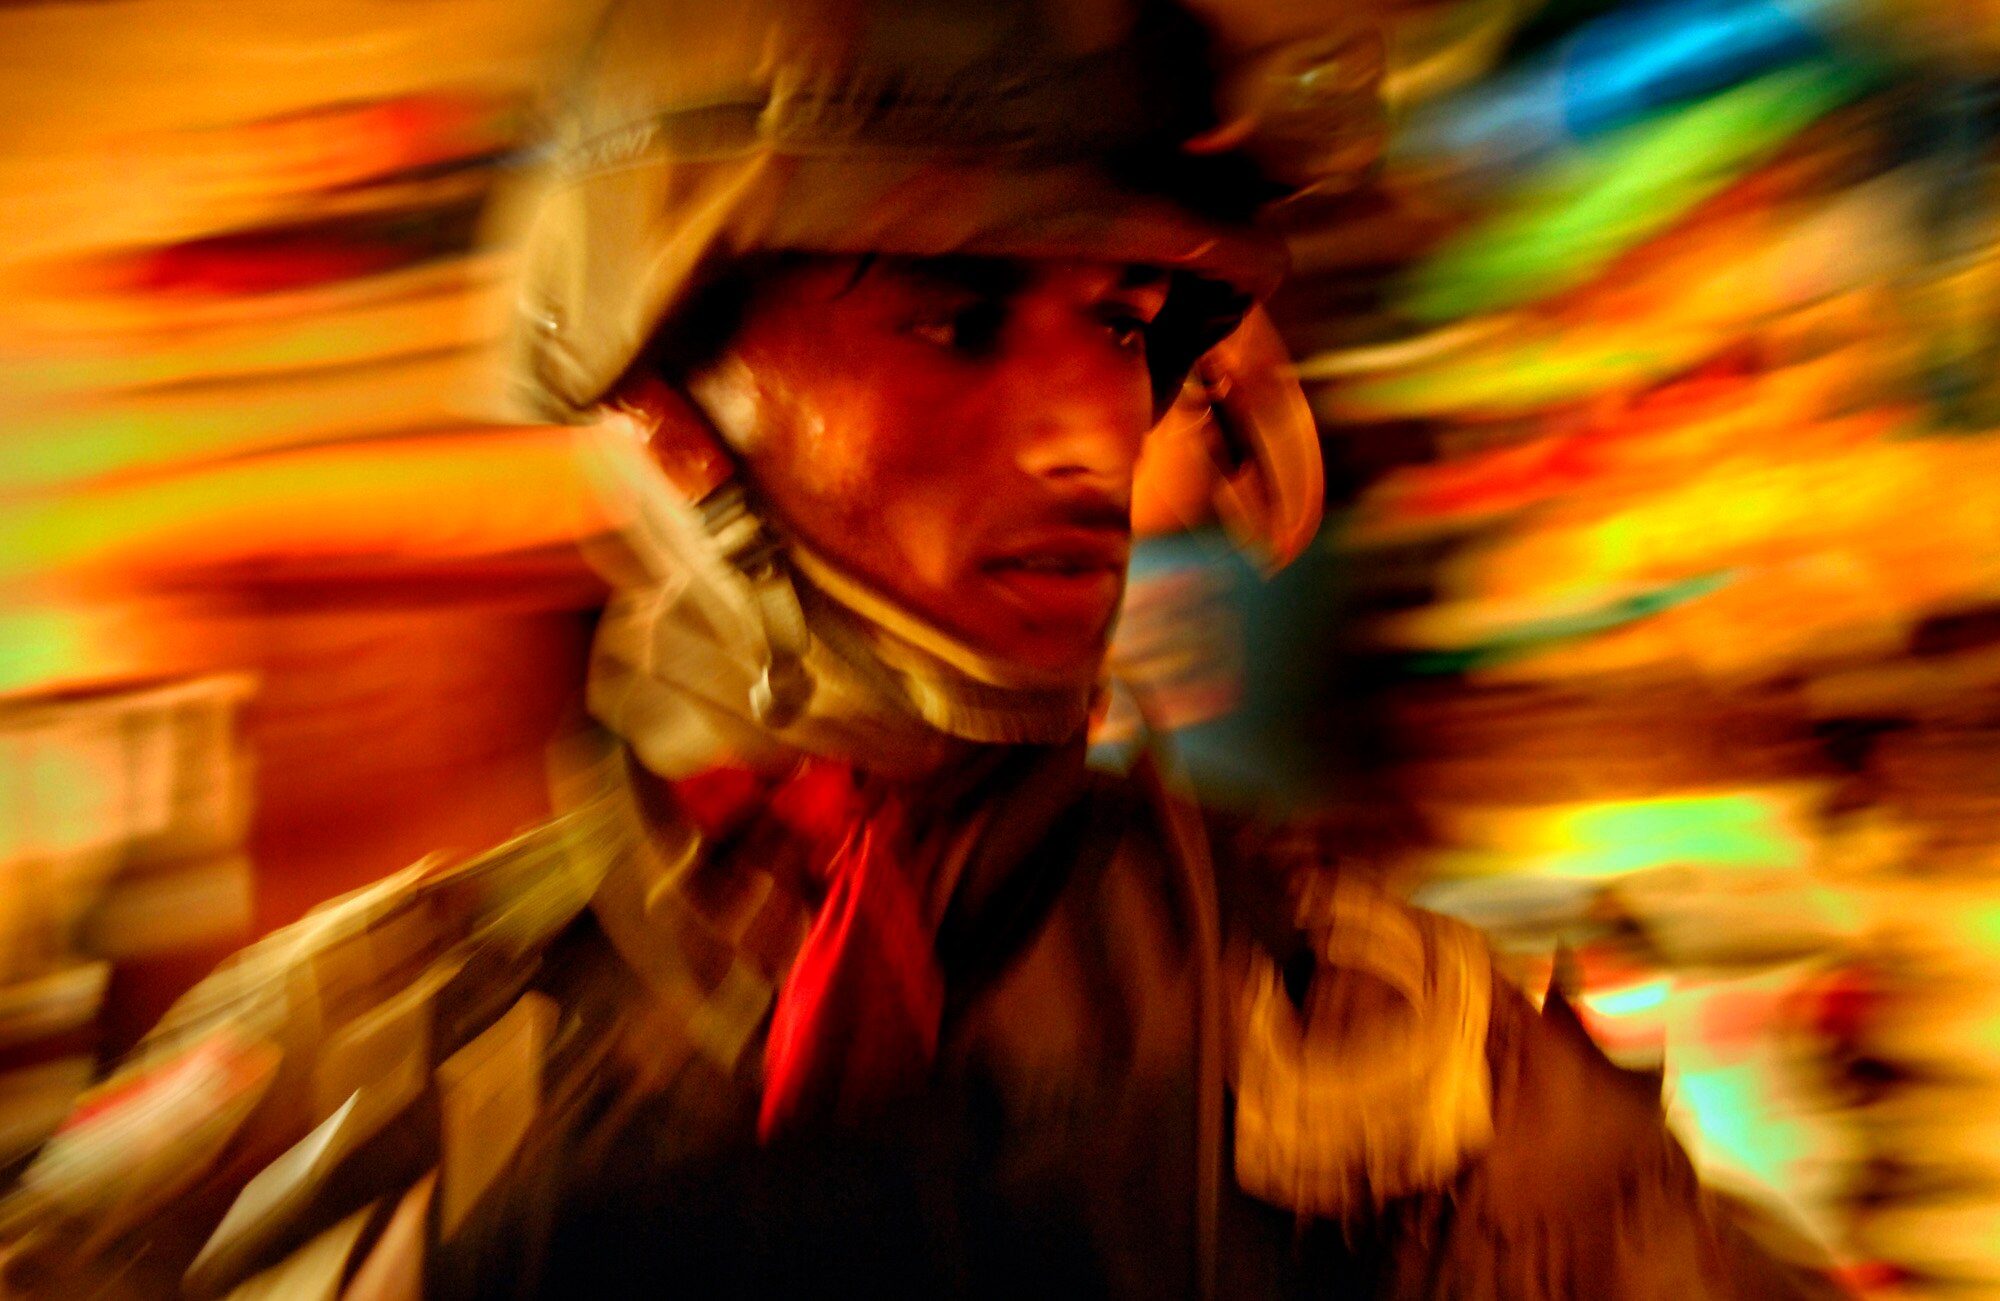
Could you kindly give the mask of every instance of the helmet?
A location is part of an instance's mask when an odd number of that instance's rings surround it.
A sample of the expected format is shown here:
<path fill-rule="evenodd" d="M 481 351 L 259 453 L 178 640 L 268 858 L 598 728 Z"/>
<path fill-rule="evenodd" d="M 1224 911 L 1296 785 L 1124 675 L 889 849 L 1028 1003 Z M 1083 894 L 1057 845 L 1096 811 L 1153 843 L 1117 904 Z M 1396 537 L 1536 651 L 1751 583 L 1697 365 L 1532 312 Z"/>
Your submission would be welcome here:
<path fill-rule="evenodd" d="M 729 267 L 759 252 L 1064 257 L 1151 264 L 1174 273 L 1166 306 L 1148 339 L 1157 405 L 1162 412 L 1182 394 L 1183 380 L 1276 284 L 1287 264 L 1282 240 L 1255 224 L 1256 211 L 1302 190 L 1346 184 L 1379 148 L 1380 45 L 1324 0 L 1280 6 L 1281 20 L 1247 0 L 631 0 L 613 5 L 592 40 L 571 98 L 562 107 L 535 213 L 523 234 L 521 290 L 515 332 L 515 390 L 541 418 L 575 419 L 604 402 L 627 378 L 667 322 Z M 1260 404 L 1285 414 L 1270 430 L 1224 421 L 1235 444 L 1216 480 L 1245 497 L 1246 472 L 1318 474 L 1317 438 L 1301 401 Z M 1269 360 L 1266 340 L 1206 362 L 1206 386 L 1246 355 Z M 1299 484 L 1255 487 L 1250 499 L 1298 504 L 1309 494 Z M 1301 531 L 1296 517 L 1267 550 L 1288 550 Z"/>

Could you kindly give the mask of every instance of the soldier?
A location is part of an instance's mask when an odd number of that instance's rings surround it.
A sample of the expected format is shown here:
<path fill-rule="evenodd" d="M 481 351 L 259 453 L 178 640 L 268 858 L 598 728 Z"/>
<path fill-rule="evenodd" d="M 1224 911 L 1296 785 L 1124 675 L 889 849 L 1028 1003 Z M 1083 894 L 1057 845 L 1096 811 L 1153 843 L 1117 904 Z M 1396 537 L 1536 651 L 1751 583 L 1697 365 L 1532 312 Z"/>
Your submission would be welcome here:
<path fill-rule="evenodd" d="M 1123 584 L 1141 449 L 1188 384 L 1213 404 L 1214 482 L 1237 522 L 1281 563 L 1317 521 L 1317 442 L 1254 306 L 1283 271 L 1282 245 L 1253 221 L 1260 206 L 1336 179 L 1370 148 L 1379 47 L 1309 6 L 988 3 L 933 0 L 621 4 L 598 33 L 525 242 L 519 383 L 540 415 L 571 420 L 629 519 L 587 684 L 601 732 L 577 742 L 559 819 L 465 865 L 415 867 L 266 939 L 197 988 L 41 1153 L 6 1206 L 10 1286 L 39 1295 L 566 1296 L 685 1289 L 1212 1296 L 1830 1296 L 1824 1281 L 1759 1249 L 1698 1185 L 1649 1091 L 1599 1058 L 1556 998 L 1543 1015 L 1498 979 L 1478 938 L 1312 863 L 1286 865 L 1239 837 L 1218 846 L 1145 755 L 1122 774 L 1087 767 L 1085 737 Z"/>

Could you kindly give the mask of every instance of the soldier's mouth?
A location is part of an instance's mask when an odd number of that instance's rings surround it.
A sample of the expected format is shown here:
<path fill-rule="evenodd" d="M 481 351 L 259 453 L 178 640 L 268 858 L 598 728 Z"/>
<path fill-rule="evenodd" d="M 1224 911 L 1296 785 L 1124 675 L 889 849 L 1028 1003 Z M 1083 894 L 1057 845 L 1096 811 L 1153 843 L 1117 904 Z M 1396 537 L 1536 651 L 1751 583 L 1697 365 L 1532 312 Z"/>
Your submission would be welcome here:
<path fill-rule="evenodd" d="M 1114 566 L 1092 557 L 1063 555 L 1032 555 L 1021 557 L 1010 557 L 990 562 L 986 567 L 990 573 L 1008 573 L 1013 572 L 1067 576 L 1075 576 L 1108 572 L 1122 572 L 1122 566 Z"/>
<path fill-rule="evenodd" d="M 1130 557 L 1130 533 L 1123 528 L 1066 527 L 1036 531 L 1010 539 L 1007 544 L 988 553 L 981 566 L 991 572 L 1014 572 L 1078 574 L 1108 571 L 1122 573 Z"/>
<path fill-rule="evenodd" d="M 997 558 L 982 565 L 982 573 L 1031 620 L 1099 627 L 1112 616 L 1122 592 L 1126 567 L 1121 559 L 1114 564 L 1106 555 L 1053 551 Z"/>

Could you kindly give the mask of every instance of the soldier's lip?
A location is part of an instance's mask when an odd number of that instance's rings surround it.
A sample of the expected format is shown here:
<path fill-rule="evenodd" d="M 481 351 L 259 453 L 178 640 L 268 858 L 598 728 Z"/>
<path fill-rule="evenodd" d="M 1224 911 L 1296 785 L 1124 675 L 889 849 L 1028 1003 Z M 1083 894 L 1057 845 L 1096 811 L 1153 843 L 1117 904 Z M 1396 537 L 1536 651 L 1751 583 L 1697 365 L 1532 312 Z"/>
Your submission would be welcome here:
<path fill-rule="evenodd" d="M 1092 531 L 1042 539 L 1038 543 L 991 557 L 980 564 L 984 575 L 1034 619 L 1099 626 L 1111 617 L 1121 596 L 1130 545 L 1121 535 Z"/>
<path fill-rule="evenodd" d="M 989 574 L 1027 573 L 1032 574 L 1082 575 L 1106 572 L 1122 575 L 1129 561 L 1130 547 L 1129 538 L 1121 532 L 1091 529 L 1069 529 L 1025 540 L 982 561 L 981 568 Z"/>
<path fill-rule="evenodd" d="M 1051 625 L 1068 625 L 1101 629 L 1116 610 L 1123 588 L 1123 570 L 1100 567 L 1074 570 L 1044 570 L 1002 567 L 986 571 L 987 580 L 1030 622 Z"/>

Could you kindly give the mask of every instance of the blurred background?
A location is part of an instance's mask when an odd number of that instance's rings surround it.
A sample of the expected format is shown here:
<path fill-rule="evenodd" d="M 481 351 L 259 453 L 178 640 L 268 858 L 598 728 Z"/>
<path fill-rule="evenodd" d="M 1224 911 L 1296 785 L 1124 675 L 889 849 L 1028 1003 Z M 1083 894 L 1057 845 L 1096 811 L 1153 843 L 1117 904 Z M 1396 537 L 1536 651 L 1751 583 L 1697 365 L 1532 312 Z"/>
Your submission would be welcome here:
<path fill-rule="evenodd" d="M 1878 1297 L 2000 1297 L 2000 192 L 2000 7 L 1960 0 L 1372 0 L 1386 33 L 1389 146 L 1368 184 L 1289 205 L 1296 275 L 1273 305 L 1320 423 L 1328 468 L 1329 524 L 1304 560 L 1269 582 L 1199 522 L 1143 544 L 1115 658 L 1150 689 L 1194 782 L 1216 804 L 1293 817 L 1317 847 L 1487 931 L 1530 991 L 1562 983 L 1615 1059 L 1664 1074 L 1676 1122 L 1710 1179 L 1780 1203 L 1835 1248 L 1857 1292 Z M 217 0 L 0 3 L 0 1004 L 0 1164 L 38 1143 L 89 1076 L 222 955 L 323 900 L 435 852 L 486 847 L 546 812 L 545 746 L 572 714 L 600 586 L 575 547 L 604 530 L 564 431 L 493 424 L 487 355 L 508 273 L 504 194 L 523 170 L 534 102 L 584 31 L 586 6 L 467 0 L 230 5 Z"/>

